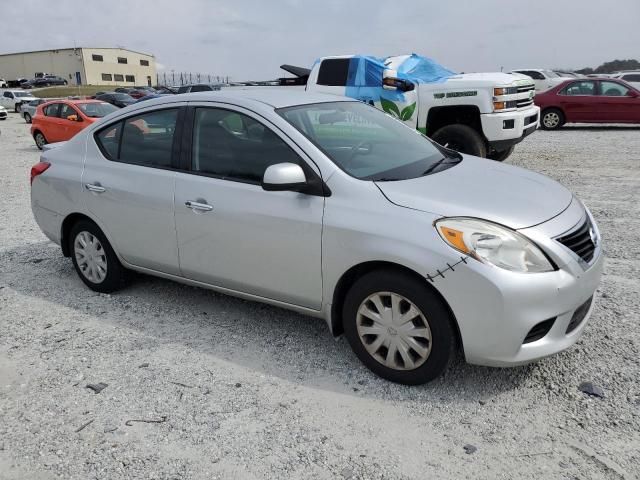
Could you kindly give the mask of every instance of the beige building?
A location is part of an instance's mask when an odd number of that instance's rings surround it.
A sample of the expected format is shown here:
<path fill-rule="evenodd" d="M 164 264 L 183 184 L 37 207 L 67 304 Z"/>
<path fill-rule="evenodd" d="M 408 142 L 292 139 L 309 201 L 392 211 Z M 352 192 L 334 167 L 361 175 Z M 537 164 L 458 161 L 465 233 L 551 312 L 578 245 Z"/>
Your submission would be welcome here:
<path fill-rule="evenodd" d="M 11 80 L 22 78 L 31 79 L 43 73 L 55 75 L 62 77 L 71 85 L 81 84 L 98 85 L 120 85 L 124 86 L 143 85 L 151 85 L 156 83 L 156 64 L 154 55 L 118 48 L 92 48 L 79 47 L 75 48 L 38 51 L 0 55 L 0 78 Z"/>

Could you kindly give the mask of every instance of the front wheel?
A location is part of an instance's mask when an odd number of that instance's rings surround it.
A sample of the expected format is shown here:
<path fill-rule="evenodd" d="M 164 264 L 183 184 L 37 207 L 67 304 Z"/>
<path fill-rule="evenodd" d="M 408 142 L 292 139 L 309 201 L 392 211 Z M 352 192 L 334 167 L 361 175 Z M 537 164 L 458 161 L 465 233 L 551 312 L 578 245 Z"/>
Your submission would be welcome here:
<path fill-rule="evenodd" d="M 499 151 L 495 151 L 487 155 L 487 158 L 497 161 L 501 162 L 505 160 L 513 153 L 515 146 L 511 146 L 505 150 Z"/>
<path fill-rule="evenodd" d="M 542 113 L 541 120 L 541 125 L 542 129 L 548 130 L 552 130 L 560 128 L 565 122 L 564 116 L 561 110 L 554 108 L 549 108 Z"/>
<path fill-rule="evenodd" d="M 81 220 L 72 227 L 69 237 L 71 255 L 74 266 L 79 277 L 90 289 L 103 293 L 109 293 L 119 289 L 123 286 L 126 280 L 126 271 L 118 259 L 113 249 L 103 233 L 95 223 L 87 220 Z"/>
<path fill-rule="evenodd" d="M 470 126 L 461 124 L 453 124 L 441 128 L 434 133 L 431 138 L 438 143 L 450 149 L 466 154 L 473 155 L 479 157 L 486 157 L 487 153 L 486 143 L 481 135 Z"/>
<path fill-rule="evenodd" d="M 454 350 L 455 338 L 450 315 L 440 298 L 427 285 L 405 273 L 389 270 L 370 272 L 357 280 L 348 293 L 343 308 L 343 325 L 345 334 L 355 354 L 370 370 L 381 377 L 394 382 L 409 385 L 423 384 L 437 378 L 445 369 Z"/>

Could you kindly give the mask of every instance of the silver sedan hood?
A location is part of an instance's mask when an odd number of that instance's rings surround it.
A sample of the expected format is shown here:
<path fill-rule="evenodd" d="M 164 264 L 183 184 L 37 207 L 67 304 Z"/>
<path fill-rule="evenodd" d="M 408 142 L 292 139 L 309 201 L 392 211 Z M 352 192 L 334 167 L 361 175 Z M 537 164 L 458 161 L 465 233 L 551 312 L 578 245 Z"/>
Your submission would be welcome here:
<path fill-rule="evenodd" d="M 391 202 L 400 206 L 428 212 L 443 216 L 466 216 L 486 219 L 516 229 L 530 227 L 546 221 L 558 215 L 568 207 L 572 200 L 572 193 L 559 183 L 543 175 L 517 167 L 498 163 L 490 160 L 464 155 L 463 161 L 444 171 L 409 180 L 376 182 L 381 191 Z"/>

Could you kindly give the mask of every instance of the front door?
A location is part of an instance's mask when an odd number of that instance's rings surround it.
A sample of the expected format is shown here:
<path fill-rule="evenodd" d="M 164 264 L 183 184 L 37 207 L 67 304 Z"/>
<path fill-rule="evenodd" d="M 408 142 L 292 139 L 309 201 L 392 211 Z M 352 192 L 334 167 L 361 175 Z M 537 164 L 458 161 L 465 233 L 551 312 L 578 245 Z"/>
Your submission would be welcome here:
<path fill-rule="evenodd" d="M 185 277 L 226 288 L 308 308 L 319 309 L 322 301 L 321 256 L 321 241 L 324 198 L 293 192 L 271 192 L 263 190 L 260 184 L 265 170 L 269 165 L 285 162 L 301 163 L 300 151 L 286 142 L 268 126 L 254 119 L 250 113 L 220 108 L 198 107 L 194 110 L 193 139 L 188 157 L 190 172 L 177 173 L 175 195 L 175 215 L 181 270 Z"/>
<path fill-rule="evenodd" d="M 629 88 L 617 82 L 611 81 L 600 81 L 600 107 L 604 117 L 603 120 L 614 123 L 640 123 L 640 98 L 634 97 Z"/>
<path fill-rule="evenodd" d="M 174 275 L 179 275 L 177 247 L 174 219 L 174 196 L 175 174 L 173 162 L 177 155 L 174 139 L 179 112 L 179 108 L 168 108 L 130 117 L 109 125 L 98 132 L 94 139 L 90 138 L 87 143 L 87 155 L 82 179 L 84 200 L 87 207 L 123 259 L 130 264 Z"/>
<path fill-rule="evenodd" d="M 588 80 L 571 82 L 559 92 L 560 103 L 565 113 L 567 122 L 588 122 L 597 121 L 601 112 L 598 111 L 599 99 L 595 81 Z"/>

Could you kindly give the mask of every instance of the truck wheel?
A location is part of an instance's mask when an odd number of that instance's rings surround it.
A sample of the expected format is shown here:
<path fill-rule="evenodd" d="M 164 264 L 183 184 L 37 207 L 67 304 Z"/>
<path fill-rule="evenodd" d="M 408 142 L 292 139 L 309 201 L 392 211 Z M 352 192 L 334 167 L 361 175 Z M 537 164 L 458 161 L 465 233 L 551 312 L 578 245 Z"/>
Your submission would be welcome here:
<path fill-rule="evenodd" d="M 435 132 L 431 137 L 436 142 L 450 149 L 466 154 L 473 155 L 479 157 L 487 157 L 487 152 L 486 145 L 481 135 L 472 128 L 466 125 L 458 124 L 454 124 L 443 127 Z"/>
<path fill-rule="evenodd" d="M 505 160 L 513 153 L 515 146 L 511 145 L 513 146 L 511 146 L 505 150 L 499 151 L 495 151 L 487 155 L 487 158 L 497 161 L 501 161 L 500 162 Z"/>
<path fill-rule="evenodd" d="M 542 129 L 548 130 L 552 130 L 560 128 L 565 122 L 564 114 L 561 110 L 554 108 L 550 108 L 544 111 L 543 111 L 540 124 Z"/>

